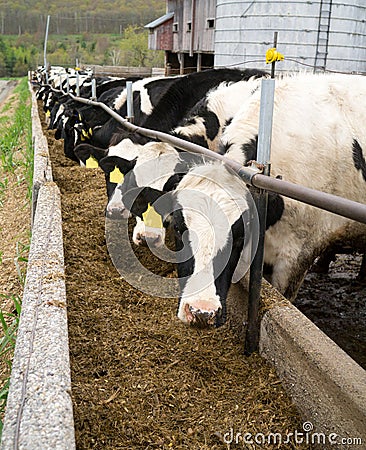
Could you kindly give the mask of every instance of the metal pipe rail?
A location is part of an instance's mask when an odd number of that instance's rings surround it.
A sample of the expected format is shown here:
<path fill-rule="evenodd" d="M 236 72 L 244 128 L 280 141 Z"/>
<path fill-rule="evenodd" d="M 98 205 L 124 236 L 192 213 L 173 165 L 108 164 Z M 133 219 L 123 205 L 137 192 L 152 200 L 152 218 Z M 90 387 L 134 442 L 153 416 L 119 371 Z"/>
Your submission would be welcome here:
<path fill-rule="evenodd" d="M 305 203 L 345 217 L 366 224 L 366 205 L 331 194 L 309 188 L 286 181 L 261 174 L 258 169 L 244 166 L 233 160 L 196 144 L 188 142 L 184 140 L 159 131 L 140 127 L 129 122 L 102 102 L 81 98 L 69 93 L 70 98 L 85 104 L 101 107 L 120 123 L 127 129 L 132 132 L 139 133 L 145 136 L 165 142 L 182 150 L 207 156 L 221 161 L 227 167 L 237 173 L 244 182 L 258 188 L 267 190 Z"/>

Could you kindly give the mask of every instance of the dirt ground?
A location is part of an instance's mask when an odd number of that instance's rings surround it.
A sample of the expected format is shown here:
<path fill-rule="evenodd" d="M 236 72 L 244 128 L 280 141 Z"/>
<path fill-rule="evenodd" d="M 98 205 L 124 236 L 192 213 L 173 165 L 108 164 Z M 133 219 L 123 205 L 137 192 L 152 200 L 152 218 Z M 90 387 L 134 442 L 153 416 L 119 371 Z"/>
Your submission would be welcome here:
<path fill-rule="evenodd" d="M 366 281 L 361 282 L 356 279 L 361 265 L 362 255 L 337 255 L 335 260 L 330 265 L 329 273 L 315 273 L 310 271 L 306 277 L 294 304 L 300 310 L 335 342 L 342 348 L 361 366 L 366 370 Z"/>
<path fill-rule="evenodd" d="M 18 271 L 24 275 L 26 267 L 26 262 L 17 262 L 17 256 L 26 258 L 29 251 L 23 251 L 25 246 L 29 245 L 30 227 L 30 204 L 27 198 L 27 182 L 24 177 L 23 171 L 23 167 L 16 167 L 14 172 L 5 171 L 0 167 L 0 268 L 0 305 L 2 310 L 10 312 L 14 307 L 12 299 L 13 295 L 21 297 L 23 288 Z M 11 93 L 18 82 L 13 81 L 9 82 L 4 81 L 0 81 L 0 109 L 6 105 L 5 111 L 0 111 L 0 120 L 7 120 L 6 117 L 11 117 L 16 106 L 15 95 Z M 23 157 L 20 150 L 14 155 L 14 159 L 22 159 Z"/>
<path fill-rule="evenodd" d="M 106 248 L 104 210 L 106 199 L 104 176 L 99 169 L 83 169 L 64 157 L 62 141 L 54 141 L 53 132 L 45 130 L 49 142 L 54 178 L 62 193 L 62 205 L 72 384 L 72 390 L 77 448 L 105 450 L 124 449 L 173 449 L 206 450 L 244 448 L 258 448 L 251 444 L 244 444 L 241 438 L 245 433 L 281 433 L 284 437 L 288 433 L 302 430 L 302 422 L 272 368 L 256 354 L 249 357 L 243 356 L 243 345 L 228 323 L 220 329 L 204 330 L 188 328 L 176 318 L 177 299 L 158 298 L 143 294 L 122 280 L 112 264 Z M 310 448 L 305 445 L 288 444 L 276 445 L 267 443 L 260 448 Z M 148 251 L 141 251 L 140 256 L 148 267 L 152 260 Z M 174 267 L 162 269 L 167 276 L 174 273 Z"/>

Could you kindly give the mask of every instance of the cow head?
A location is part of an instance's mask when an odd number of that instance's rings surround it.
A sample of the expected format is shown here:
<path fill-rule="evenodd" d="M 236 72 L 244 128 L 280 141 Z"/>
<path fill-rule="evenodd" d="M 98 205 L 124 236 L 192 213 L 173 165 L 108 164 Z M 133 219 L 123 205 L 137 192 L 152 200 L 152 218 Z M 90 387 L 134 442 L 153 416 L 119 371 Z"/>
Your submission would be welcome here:
<path fill-rule="evenodd" d="M 116 218 L 127 217 L 133 205 L 134 207 L 134 215 L 142 217 L 143 212 L 147 210 L 147 205 L 150 201 L 147 196 L 141 195 L 149 192 L 142 189 L 146 186 L 157 186 L 160 190 L 164 185 L 166 180 L 172 175 L 179 159 L 178 152 L 173 148 L 167 144 L 156 142 L 150 142 L 145 145 L 136 144 L 130 139 L 125 139 L 116 145 L 109 148 L 107 156 L 100 161 L 100 167 L 104 170 L 106 174 L 111 174 L 116 167 L 124 177 L 117 185 L 113 193 L 110 197 L 106 210 L 107 217 L 112 218 Z M 140 188 L 141 196 L 138 192 L 135 198 L 135 204 L 127 198 L 129 206 L 127 208 L 123 198 L 126 193 L 131 190 L 136 193 L 136 188 Z M 142 236 L 142 228 L 139 235 Z M 142 242 L 135 241 L 138 244 Z"/>
<path fill-rule="evenodd" d="M 57 129 L 55 135 L 56 139 L 62 138 L 64 141 L 64 152 L 65 156 L 75 161 L 81 161 L 75 154 L 74 150 L 76 146 L 82 142 L 80 138 L 80 133 L 77 127 L 80 123 L 81 119 L 80 115 L 78 111 L 74 109 L 70 109 L 65 111 L 58 122 Z"/>
<path fill-rule="evenodd" d="M 92 157 L 98 161 L 99 161 L 104 157 L 106 156 L 107 152 L 107 150 L 93 146 L 89 144 L 85 143 L 86 144 L 79 144 L 79 145 L 75 147 L 74 152 L 79 161 L 84 165 L 86 165 L 87 160 L 91 157 Z"/>
<path fill-rule="evenodd" d="M 184 177 L 175 191 L 163 194 L 156 201 L 153 206 L 164 218 L 171 215 L 175 233 L 177 266 L 180 288 L 180 295 L 178 309 L 178 318 L 187 324 L 199 326 L 218 325 L 224 324 L 226 317 L 226 297 L 232 281 L 237 281 L 244 275 L 250 264 L 250 243 L 257 242 L 258 218 L 249 193 L 244 183 L 235 175 L 229 172 L 221 165 L 196 167 Z"/>
<path fill-rule="evenodd" d="M 202 156 L 176 151 L 171 145 L 158 142 L 151 142 L 140 147 L 140 153 L 136 160 L 135 167 L 127 173 L 122 184 L 118 185 L 112 198 L 106 209 L 116 208 L 118 201 L 122 209 L 126 208 L 134 215 L 144 220 L 139 222 L 134 230 L 133 237 L 133 241 L 138 245 L 143 245 L 148 244 L 149 247 L 159 247 L 163 245 L 165 241 L 165 227 L 168 223 L 167 217 L 163 224 L 157 226 L 153 225 L 162 221 L 154 218 L 154 214 L 149 205 L 153 204 L 162 194 L 163 191 L 168 191 L 173 190 L 187 171 L 193 166 L 202 162 Z"/>

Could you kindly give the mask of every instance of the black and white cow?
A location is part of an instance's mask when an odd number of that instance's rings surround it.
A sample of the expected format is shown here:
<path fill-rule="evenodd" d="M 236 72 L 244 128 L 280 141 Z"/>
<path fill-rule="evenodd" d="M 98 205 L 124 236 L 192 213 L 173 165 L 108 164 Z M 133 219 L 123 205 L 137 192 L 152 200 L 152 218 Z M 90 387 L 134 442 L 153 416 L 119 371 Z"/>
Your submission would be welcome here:
<path fill-rule="evenodd" d="M 64 152 L 65 156 L 77 162 L 81 162 L 74 153 L 75 146 L 82 142 L 92 139 L 93 130 L 95 130 L 110 119 L 110 115 L 100 107 L 96 107 L 85 105 L 71 99 L 65 107 L 61 107 L 59 113 L 55 116 L 56 124 L 55 139 L 63 139 L 64 143 Z M 97 99 L 97 101 L 103 103 L 112 108 L 116 97 L 125 89 L 126 80 L 121 80 L 118 87 L 114 87 L 102 93 Z"/>
<path fill-rule="evenodd" d="M 144 81 L 137 82 L 133 89 L 138 89 L 137 94 L 133 96 L 139 101 L 135 107 L 135 123 L 140 126 L 165 132 L 170 132 L 186 115 L 195 104 L 205 96 L 207 92 L 225 81 L 238 81 L 246 79 L 264 72 L 253 69 L 242 70 L 236 69 L 213 69 L 178 77 L 166 77 L 144 84 Z M 92 144 L 101 148 L 107 148 L 111 145 L 115 145 L 125 138 L 130 138 L 134 143 L 144 144 L 150 140 L 139 134 L 126 131 L 116 120 L 112 119 L 93 134 Z M 120 100 L 116 99 L 115 106 L 116 111 L 122 116 L 126 116 L 126 93 L 121 93 L 122 106 L 120 106 Z"/>
<path fill-rule="evenodd" d="M 361 107 L 366 99 L 366 78 L 362 76 L 344 75 L 316 75 L 305 74 L 276 80 L 271 157 L 271 173 L 286 180 L 366 204 L 366 166 L 363 151 L 366 147 L 366 135 L 363 128 L 366 118 L 366 110 Z M 269 275 L 271 283 L 290 300 L 294 299 L 306 272 L 319 254 L 334 242 L 344 239 L 355 243 L 364 241 L 365 227 L 350 220 L 290 199 L 278 197 L 281 201 L 277 210 L 270 215 L 275 218 L 266 232 L 265 245 L 265 265 L 270 268 Z M 256 158 L 256 148 L 260 98 L 258 91 L 234 118 L 222 137 L 223 147 L 231 158 L 245 163 Z"/>
<path fill-rule="evenodd" d="M 70 120 L 64 132 L 70 145 L 65 149 L 65 153 L 70 154 L 79 143 L 87 143 L 96 147 L 107 149 L 111 143 L 111 139 L 115 133 L 119 134 L 124 132 L 120 123 L 109 115 L 99 107 L 95 106 L 86 106 L 79 108 L 73 113 L 73 121 Z M 134 122 L 138 126 L 151 113 L 154 107 L 170 86 L 177 81 L 177 77 L 151 77 L 134 82 L 132 86 L 133 96 Z M 122 117 L 127 117 L 127 90 L 125 88 L 109 101 L 109 106 L 114 110 Z"/>
<path fill-rule="evenodd" d="M 138 77 L 128 78 L 95 77 L 96 83 L 96 93 L 95 93 L 97 100 L 107 104 L 107 105 L 112 107 L 112 103 L 115 99 L 125 87 L 127 81 L 134 81 Z M 60 94 L 60 97 L 55 104 L 51 111 L 51 115 L 49 129 L 56 129 L 62 120 L 62 115 L 65 113 L 71 116 L 70 112 L 74 113 L 77 117 L 79 116 L 78 109 L 84 110 L 88 108 L 92 108 L 72 99 L 67 95 Z M 80 97 L 87 99 L 92 97 L 92 92 L 91 83 L 80 83 Z M 104 111 L 99 109 L 99 115 L 101 116 Z M 76 92 L 71 92 L 76 96 Z M 110 116 L 106 116 L 107 121 Z"/>
<path fill-rule="evenodd" d="M 239 106 L 238 94 L 244 96 L 256 88 L 253 83 L 252 88 L 244 87 L 246 82 L 267 75 L 264 71 L 253 69 L 242 70 L 232 69 L 218 69 L 189 75 L 179 78 L 167 91 L 141 126 L 162 131 L 169 131 L 183 119 L 187 111 L 190 119 L 185 125 L 183 134 L 183 126 L 173 134 L 187 139 L 189 134 L 191 140 L 201 143 L 203 139 L 207 139 L 206 143 L 213 146 L 222 127 Z M 124 175 L 132 169 L 131 160 L 137 160 L 139 155 L 143 153 L 144 149 L 143 145 L 149 140 L 137 134 L 122 132 L 117 134 L 116 144 L 111 146 L 108 151 L 103 154 L 102 148 L 91 148 L 84 144 L 76 148 L 75 152 L 80 160 L 85 161 L 91 154 L 98 160 L 103 156 L 102 168 L 108 175 L 116 166 Z M 227 83 L 238 84 L 237 88 L 230 90 L 232 109 L 229 102 L 221 101 L 216 100 L 214 94 L 217 88 L 221 89 L 230 88 Z M 212 91 L 213 101 L 208 105 L 206 95 Z M 117 202 L 115 198 L 107 211 L 116 209 Z M 194 106 L 203 99 L 205 100 L 189 114 L 190 106 Z M 107 193 L 113 192 L 116 185 L 112 186 L 107 184 Z M 159 144 L 156 144 L 156 153 L 160 153 Z M 164 145 L 164 154 L 166 154 L 169 146 Z M 198 121 L 201 125 L 196 124 L 192 127 L 192 121 Z M 215 123 L 212 127 L 213 120 L 206 119 L 216 117 Z M 174 148 L 170 147 L 172 153 L 178 154 Z M 127 136 L 122 141 L 118 142 L 122 136 Z M 155 147 L 149 145 L 149 151 Z M 118 191 L 115 196 L 121 197 Z"/>
<path fill-rule="evenodd" d="M 274 105 L 274 119 L 272 137 L 271 168 L 272 176 L 280 176 L 286 180 L 363 203 L 366 203 L 366 164 L 363 150 L 366 146 L 364 127 L 366 120 L 366 77 L 351 75 L 318 75 L 302 74 L 277 80 Z M 173 192 L 157 193 L 154 207 L 165 218 L 168 213 L 173 218 L 179 255 L 177 266 L 181 284 L 178 316 L 182 321 L 192 324 L 221 324 L 225 318 L 225 304 L 228 288 L 235 274 L 240 254 L 255 231 L 251 223 L 249 190 L 241 180 L 219 164 L 194 167 L 181 180 Z M 356 222 L 297 201 L 272 194 L 268 205 L 267 226 L 265 241 L 265 263 L 271 267 L 270 282 L 286 297 L 293 300 L 306 272 L 316 257 L 326 247 L 343 236 L 350 240 L 364 239 L 366 227 Z M 260 106 L 260 90 L 256 90 L 227 127 L 222 137 L 223 149 L 228 157 L 244 163 L 255 158 Z"/>
<path fill-rule="evenodd" d="M 100 165 L 105 172 L 110 172 L 116 165 L 126 176 L 123 182 L 118 185 L 107 205 L 106 212 L 107 217 L 118 217 L 126 215 L 125 204 L 122 197 L 132 189 L 142 189 L 137 199 L 131 206 L 133 214 L 141 218 L 148 205 L 152 201 L 150 193 L 155 189 L 162 190 L 172 190 L 180 179 L 193 165 L 202 164 L 202 160 L 199 156 L 179 151 L 167 143 L 151 142 L 145 145 L 134 144 L 126 139 L 121 146 L 110 147 L 108 156 L 100 161 Z M 221 83 L 217 88 L 210 91 L 190 112 L 180 125 L 172 131 L 172 135 L 206 147 L 214 151 L 218 151 L 218 144 L 221 133 L 225 126 L 239 109 L 245 99 L 253 94 L 260 86 L 261 79 L 255 77 L 264 74 L 260 72 L 256 76 L 244 81 L 233 83 Z M 144 222 L 138 220 L 133 235 L 133 241 L 138 245 L 149 241 L 149 245 L 162 245 L 164 241 L 164 229 L 145 229 Z"/>

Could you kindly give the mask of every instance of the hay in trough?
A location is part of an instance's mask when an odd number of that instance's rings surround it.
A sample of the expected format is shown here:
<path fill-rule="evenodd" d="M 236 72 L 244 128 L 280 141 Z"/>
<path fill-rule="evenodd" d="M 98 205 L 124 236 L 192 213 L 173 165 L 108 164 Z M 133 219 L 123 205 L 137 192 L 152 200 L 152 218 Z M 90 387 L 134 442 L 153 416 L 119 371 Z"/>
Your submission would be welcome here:
<path fill-rule="evenodd" d="M 104 176 L 100 169 L 84 169 L 63 157 L 63 142 L 54 140 L 52 131 L 45 130 L 49 141 L 54 179 L 61 189 L 65 255 L 72 384 L 77 449 L 174 449 L 205 450 L 259 447 L 242 441 L 245 433 L 257 434 L 281 433 L 285 440 L 286 434 L 302 429 L 302 422 L 272 368 L 258 354 L 244 357 L 242 338 L 234 333 L 229 322 L 219 329 L 204 330 L 188 328 L 176 318 L 176 298 L 158 298 L 142 293 L 123 281 L 113 265 L 106 249 L 104 208 L 107 203 Z M 175 266 L 163 265 L 153 258 L 147 249 L 140 249 L 135 250 L 146 267 L 154 266 L 166 276 L 174 276 Z M 309 448 L 292 442 L 280 445 L 271 443 L 263 444 L 262 448 Z"/>

